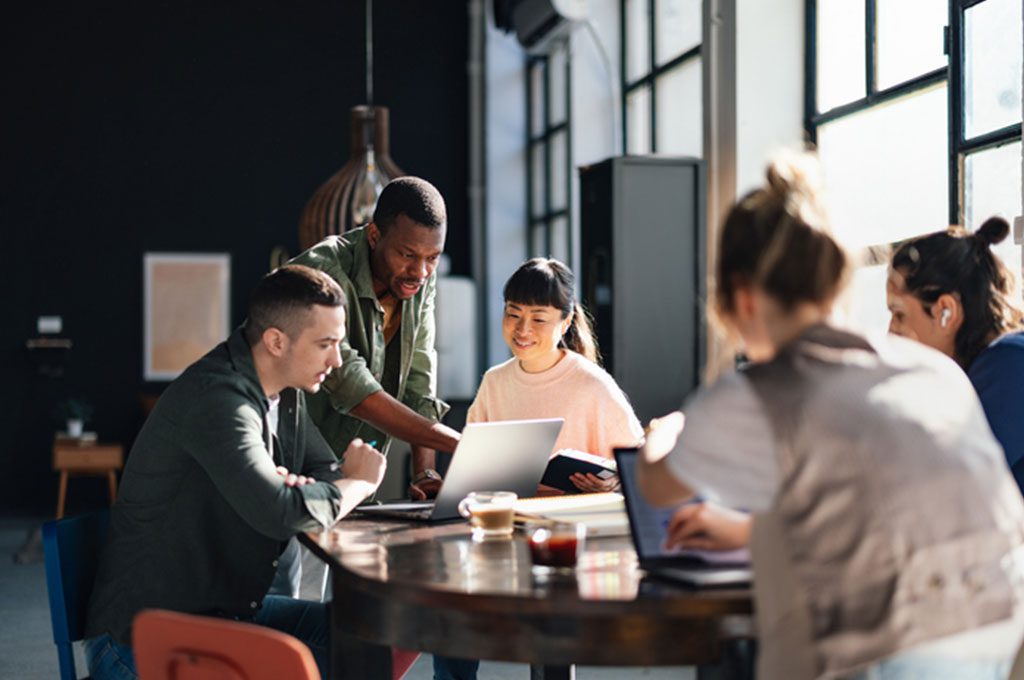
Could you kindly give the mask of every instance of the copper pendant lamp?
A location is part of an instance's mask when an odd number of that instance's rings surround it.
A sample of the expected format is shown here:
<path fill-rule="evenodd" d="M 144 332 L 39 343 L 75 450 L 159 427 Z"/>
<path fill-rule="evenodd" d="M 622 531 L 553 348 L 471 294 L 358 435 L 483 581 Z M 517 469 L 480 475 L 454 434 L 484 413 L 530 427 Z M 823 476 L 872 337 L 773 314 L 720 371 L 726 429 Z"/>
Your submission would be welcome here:
<path fill-rule="evenodd" d="M 405 174 L 392 160 L 389 155 L 388 108 L 373 105 L 372 0 L 366 1 L 366 82 L 367 104 L 353 107 L 350 111 L 351 130 L 350 158 L 342 168 L 317 189 L 304 208 L 299 224 L 299 247 L 306 250 L 327 236 L 341 233 L 370 221 L 380 192 L 391 179 Z"/>

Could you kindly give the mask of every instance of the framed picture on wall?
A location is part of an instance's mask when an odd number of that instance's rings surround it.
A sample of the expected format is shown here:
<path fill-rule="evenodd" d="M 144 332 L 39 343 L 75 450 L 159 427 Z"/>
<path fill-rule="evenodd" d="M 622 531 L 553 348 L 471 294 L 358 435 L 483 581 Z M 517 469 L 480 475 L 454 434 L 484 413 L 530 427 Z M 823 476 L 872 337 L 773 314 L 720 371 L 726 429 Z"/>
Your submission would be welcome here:
<path fill-rule="evenodd" d="M 152 381 L 173 380 L 185 369 L 228 336 L 230 319 L 230 255 L 225 253 L 196 254 L 186 253 L 145 253 L 144 258 L 144 379 Z"/>

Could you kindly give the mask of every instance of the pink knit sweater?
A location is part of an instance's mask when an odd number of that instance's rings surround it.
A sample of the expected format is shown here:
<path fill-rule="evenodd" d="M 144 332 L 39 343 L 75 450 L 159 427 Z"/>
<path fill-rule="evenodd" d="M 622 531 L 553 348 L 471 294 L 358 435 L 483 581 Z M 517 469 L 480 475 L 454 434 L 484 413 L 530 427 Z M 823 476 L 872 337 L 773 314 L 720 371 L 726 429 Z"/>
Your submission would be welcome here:
<path fill-rule="evenodd" d="M 468 414 L 468 422 L 478 422 L 563 417 L 565 421 L 554 450 L 574 449 L 611 458 L 614 446 L 632 446 L 642 438 L 642 428 L 627 398 L 609 374 L 597 365 L 575 352 L 566 351 L 565 355 L 555 366 L 541 373 L 528 373 L 522 370 L 517 359 L 513 358 L 488 370 Z"/>

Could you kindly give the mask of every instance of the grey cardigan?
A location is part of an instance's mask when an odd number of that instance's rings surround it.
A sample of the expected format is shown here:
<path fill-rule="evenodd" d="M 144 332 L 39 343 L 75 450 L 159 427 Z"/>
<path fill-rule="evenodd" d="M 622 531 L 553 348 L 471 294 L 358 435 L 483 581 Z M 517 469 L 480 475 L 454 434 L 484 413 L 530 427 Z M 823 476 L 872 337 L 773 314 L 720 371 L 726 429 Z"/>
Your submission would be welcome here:
<path fill-rule="evenodd" d="M 840 677 L 917 644 L 1010 618 L 1021 604 L 1021 572 L 1011 553 L 1024 542 L 1024 504 L 970 384 L 953 363 L 926 353 L 909 352 L 922 361 L 883 356 L 862 338 L 820 325 L 784 349 L 771 361 L 746 372 L 772 426 L 780 473 L 778 491 L 770 511 L 756 515 L 752 539 L 760 646 L 759 678 Z"/>

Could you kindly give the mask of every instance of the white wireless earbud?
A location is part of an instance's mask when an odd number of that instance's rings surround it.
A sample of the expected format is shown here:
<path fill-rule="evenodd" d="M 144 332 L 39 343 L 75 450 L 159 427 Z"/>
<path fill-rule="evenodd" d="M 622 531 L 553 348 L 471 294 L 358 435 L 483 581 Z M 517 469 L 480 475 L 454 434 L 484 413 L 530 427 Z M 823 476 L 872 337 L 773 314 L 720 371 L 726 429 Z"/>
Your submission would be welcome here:
<path fill-rule="evenodd" d="M 940 324 L 943 328 L 947 327 L 951 314 L 951 310 L 947 308 L 943 309 L 940 315 Z"/>

